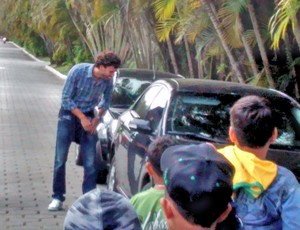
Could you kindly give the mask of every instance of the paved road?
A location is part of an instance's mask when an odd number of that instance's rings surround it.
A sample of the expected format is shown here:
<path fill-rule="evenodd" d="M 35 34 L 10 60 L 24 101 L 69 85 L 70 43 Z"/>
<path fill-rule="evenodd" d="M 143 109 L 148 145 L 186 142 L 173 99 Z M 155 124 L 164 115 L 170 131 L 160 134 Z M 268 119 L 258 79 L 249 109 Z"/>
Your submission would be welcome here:
<path fill-rule="evenodd" d="M 48 212 L 47 207 L 51 199 L 53 165 L 57 117 L 63 81 L 45 68 L 45 63 L 33 59 L 11 43 L 3 44 L 1 41 L 0 46 L 0 229 L 30 230 L 41 229 L 62 229 L 65 215 L 67 209 L 81 193 L 82 169 L 74 164 L 75 146 L 71 146 L 67 168 L 67 198 L 64 204 L 65 211 L 57 212 Z"/>

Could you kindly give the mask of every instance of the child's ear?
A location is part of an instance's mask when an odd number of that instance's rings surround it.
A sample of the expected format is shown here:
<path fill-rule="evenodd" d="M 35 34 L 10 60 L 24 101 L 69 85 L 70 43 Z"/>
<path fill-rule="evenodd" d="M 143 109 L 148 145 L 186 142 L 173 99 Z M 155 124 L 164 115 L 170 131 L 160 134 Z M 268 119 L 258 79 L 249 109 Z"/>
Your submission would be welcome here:
<path fill-rule="evenodd" d="M 227 209 L 220 215 L 216 221 L 218 223 L 220 223 L 224 221 L 228 216 L 232 210 L 232 208 L 231 204 L 228 204 Z"/>
<path fill-rule="evenodd" d="M 172 210 L 170 201 L 168 201 L 168 199 L 164 197 L 160 199 L 160 203 L 161 205 L 166 219 L 169 219 L 173 217 L 173 215 L 174 215 Z"/>
<path fill-rule="evenodd" d="M 145 166 L 147 171 L 150 176 L 154 175 L 153 174 L 153 169 L 150 163 L 147 161 Z"/>
<path fill-rule="evenodd" d="M 237 141 L 236 135 L 234 131 L 234 128 L 231 126 L 230 125 L 229 132 L 229 136 L 230 140 L 232 143 L 236 143 Z"/>
<path fill-rule="evenodd" d="M 273 131 L 273 133 L 270 140 L 272 144 L 277 138 L 278 136 L 278 129 L 275 127 Z"/>

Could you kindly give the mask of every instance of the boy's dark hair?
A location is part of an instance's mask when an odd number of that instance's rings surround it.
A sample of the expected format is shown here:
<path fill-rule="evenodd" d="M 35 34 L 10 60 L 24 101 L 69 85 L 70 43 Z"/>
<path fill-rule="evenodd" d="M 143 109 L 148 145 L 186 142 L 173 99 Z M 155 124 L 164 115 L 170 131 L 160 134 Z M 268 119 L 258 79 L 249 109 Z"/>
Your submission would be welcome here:
<path fill-rule="evenodd" d="M 231 126 L 233 127 L 236 137 L 238 141 L 241 146 L 246 146 L 252 148 L 263 147 L 268 141 L 272 135 L 275 127 L 275 120 L 272 111 L 270 107 L 270 102 L 266 99 L 262 97 L 256 96 L 245 96 L 237 101 L 232 107 L 230 111 L 231 121 Z"/>
<path fill-rule="evenodd" d="M 160 166 L 160 160 L 163 153 L 167 148 L 176 144 L 168 135 L 164 135 L 166 136 L 159 137 L 156 139 L 150 144 L 147 152 L 148 160 L 152 166 L 152 167 L 156 173 L 160 176 L 162 176 L 163 173 Z"/>
<path fill-rule="evenodd" d="M 121 61 L 120 59 L 114 52 L 110 51 L 103 51 L 105 52 L 101 52 L 97 57 L 95 63 L 95 67 L 100 67 L 98 66 L 103 65 L 104 67 L 113 66 L 115 68 L 119 68 L 120 64 L 121 66 Z"/>

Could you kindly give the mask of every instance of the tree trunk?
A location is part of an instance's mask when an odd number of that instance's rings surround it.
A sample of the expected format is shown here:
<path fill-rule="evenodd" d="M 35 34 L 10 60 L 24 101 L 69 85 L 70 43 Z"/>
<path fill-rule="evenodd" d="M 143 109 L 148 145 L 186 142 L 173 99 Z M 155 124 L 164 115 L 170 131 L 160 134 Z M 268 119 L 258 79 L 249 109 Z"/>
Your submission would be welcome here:
<path fill-rule="evenodd" d="M 169 39 L 168 38 L 167 42 L 169 54 L 171 59 L 172 65 L 174 69 L 174 73 L 177 74 L 179 74 L 178 64 L 177 64 L 174 51 L 171 40 Z"/>
<path fill-rule="evenodd" d="M 294 33 L 295 37 L 298 47 L 299 51 L 300 49 L 300 24 L 298 20 L 298 16 L 296 20 L 295 19 L 295 24 Z"/>
<path fill-rule="evenodd" d="M 185 35 L 184 38 L 183 38 L 186 51 L 187 58 L 189 71 L 190 77 L 191 78 L 195 78 L 194 70 L 193 67 L 193 63 L 192 61 L 190 49 L 187 38 L 186 37 Z"/>
<path fill-rule="evenodd" d="M 214 7 L 213 5 L 209 3 L 209 0 L 201 0 L 205 8 L 207 13 L 209 16 L 218 35 L 221 43 L 229 59 L 232 69 L 233 74 L 232 75 L 234 79 L 232 79 L 241 83 L 245 83 L 245 82 L 241 73 L 239 69 L 239 66 L 237 62 L 236 62 L 232 52 L 231 52 L 230 48 L 226 42 L 222 29 L 219 22 L 217 18 L 213 13 Z"/>
<path fill-rule="evenodd" d="M 74 64 L 74 58 L 73 47 L 71 39 L 68 37 L 67 37 L 66 41 L 68 52 L 69 52 L 72 63 Z"/>
<path fill-rule="evenodd" d="M 255 13 L 253 5 L 252 6 L 251 1 L 249 1 L 248 8 L 248 10 L 253 27 L 254 31 L 258 46 L 261 56 L 265 69 L 267 79 L 269 84 L 271 88 L 275 88 L 275 84 L 271 74 L 270 66 L 267 55 L 264 45 L 263 40 L 261 35 Z"/>
<path fill-rule="evenodd" d="M 71 11 L 71 9 L 68 9 L 68 12 L 73 23 L 79 35 L 81 40 L 88 48 L 88 49 L 93 56 L 94 58 L 93 50 L 86 38 L 81 31 L 78 24 L 76 22 L 75 16 L 74 18 Z"/>
<path fill-rule="evenodd" d="M 254 76 L 258 76 L 259 73 L 257 65 L 255 61 L 255 60 L 252 49 L 251 48 L 247 41 L 247 40 L 244 35 L 244 29 L 240 16 L 238 16 L 237 19 L 238 26 L 241 36 L 242 41 L 248 58 L 249 59 L 251 68 L 253 72 Z"/>
<path fill-rule="evenodd" d="M 292 66 L 290 70 L 290 75 L 294 78 L 295 86 L 295 96 L 298 101 L 300 97 L 299 92 L 299 86 L 297 81 L 297 77 L 295 67 L 296 66 L 292 65 L 294 61 L 292 56 L 290 42 L 289 36 L 287 33 L 284 40 L 286 48 L 285 50 L 286 50 L 287 61 L 287 65 Z"/>

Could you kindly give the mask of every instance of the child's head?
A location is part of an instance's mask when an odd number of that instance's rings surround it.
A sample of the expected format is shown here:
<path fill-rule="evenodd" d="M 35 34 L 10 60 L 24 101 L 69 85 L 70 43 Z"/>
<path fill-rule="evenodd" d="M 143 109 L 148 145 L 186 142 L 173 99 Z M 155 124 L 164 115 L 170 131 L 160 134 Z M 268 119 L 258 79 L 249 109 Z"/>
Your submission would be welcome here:
<path fill-rule="evenodd" d="M 238 100 L 232 107 L 230 111 L 231 121 L 231 127 L 240 146 L 246 146 L 252 148 L 257 148 L 265 146 L 273 134 L 275 127 L 275 122 L 274 116 L 270 107 L 270 103 L 267 99 L 257 96 L 247 96 Z"/>
<path fill-rule="evenodd" d="M 163 154 L 161 158 L 161 167 L 163 171 L 163 177 L 166 189 L 166 197 L 160 200 L 170 229 L 201 229 L 201 227 L 212 227 L 224 221 L 228 216 L 231 211 L 231 197 L 233 190 L 232 185 L 232 181 L 234 173 L 234 169 L 230 162 L 223 156 L 210 144 L 205 143 L 200 145 L 178 145 L 168 148 Z"/>
<path fill-rule="evenodd" d="M 148 149 L 147 155 L 148 157 L 148 161 L 151 165 L 156 174 L 161 177 L 162 176 L 162 172 L 160 166 L 160 160 L 163 152 L 169 147 L 175 145 L 175 142 L 170 138 L 171 137 L 167 135 L 165 136 L 159 137 L 153 141 L 150 145 Z"/>

